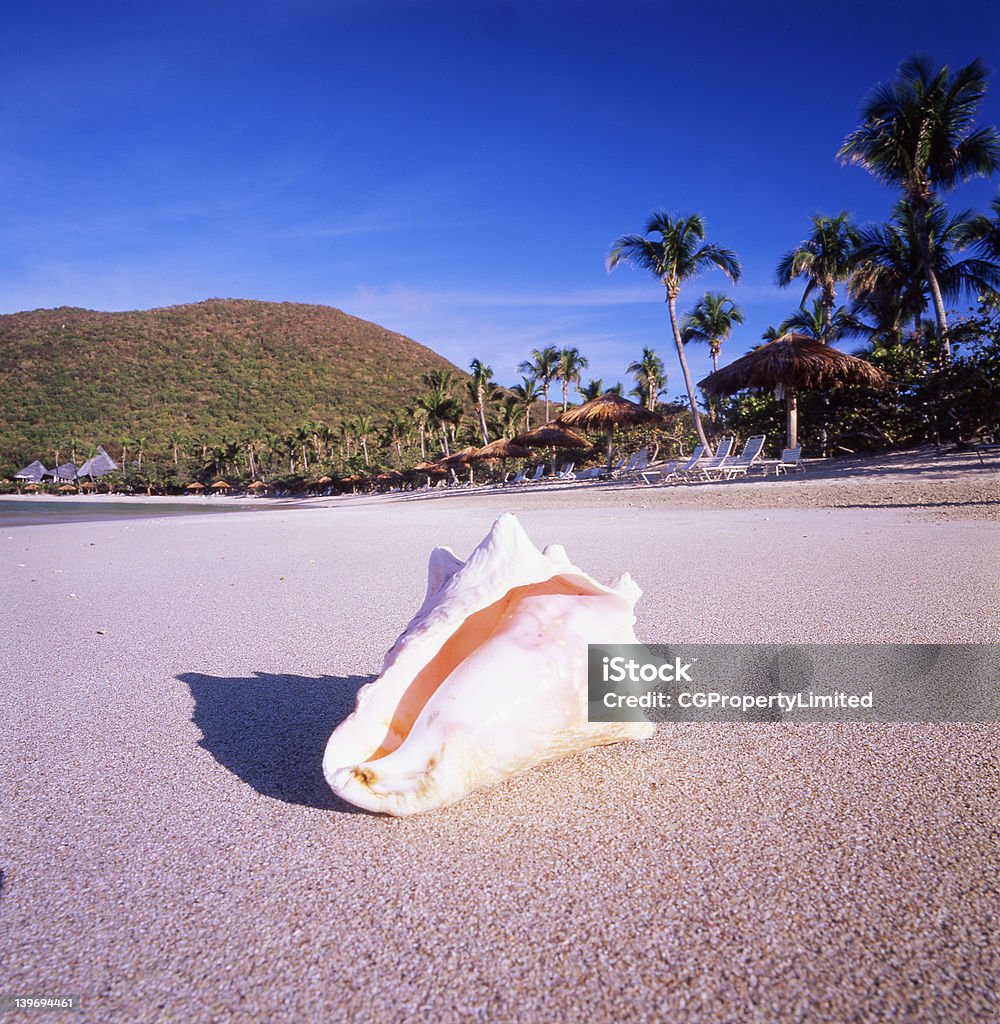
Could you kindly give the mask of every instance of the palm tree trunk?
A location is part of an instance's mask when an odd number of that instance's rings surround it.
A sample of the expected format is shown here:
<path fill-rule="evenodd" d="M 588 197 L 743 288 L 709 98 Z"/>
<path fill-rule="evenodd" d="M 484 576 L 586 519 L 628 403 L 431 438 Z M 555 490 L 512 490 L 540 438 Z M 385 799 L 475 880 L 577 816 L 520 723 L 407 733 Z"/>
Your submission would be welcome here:
<path fill-rule="evenodd" d="M 546 381 L 543 388 L 545 407 L 545 423 L 549 422 L 550 417 L 549 406 L 549 383 Z"/>
<path fill-rule="evenodd" d="M 931 293 L 942 351 L 943 360 L 950 363 L 951 359 L 950 341 L 948 335 L 947 319 L 939 283 L 931 262 L 929 235 L 925 208 L 920 201 L 913 203 L 918 242 L 926 278 Z"/>
<path fill-rule="evenodd" d="M 485 415 L 483 394 L 480 391 L 477 404 L 483 441 L 484 446 L 489 444 L 489 439 Z"/>
<path fill-rule="evenodd" d="M 835 293 L 831 290 L 824 290 L 823 301 L 823 325 L 822 340 L 824 344 L 831 345 L 832 320 L 833 310 L 835 302 Z"/>
<path fill-rule="evenodd" d="M 698 409 L 693 386 L 685 355 L 682 341 L 678 326 L 676 308 L 677 290 L 668 286 L 667 295 L 667 300 L 672 330 L 692 413 L 693 420 L 699 440 L 707 449 L 709 445 L 703 427 Z"/>
<path fill-rule="evenodd" d="M 568 379 L 564 379 L 562 383 L 563 391 L 563 407 L 562 412 L 565 413 L 568 408 L 568 387 L 569 383 Z"/>
<path fill-rule="evenodd" d="M 793 388 L 788 387 L 786 390 L 786 447 L 790 449 L 797 446 L 797 396 Z"/>

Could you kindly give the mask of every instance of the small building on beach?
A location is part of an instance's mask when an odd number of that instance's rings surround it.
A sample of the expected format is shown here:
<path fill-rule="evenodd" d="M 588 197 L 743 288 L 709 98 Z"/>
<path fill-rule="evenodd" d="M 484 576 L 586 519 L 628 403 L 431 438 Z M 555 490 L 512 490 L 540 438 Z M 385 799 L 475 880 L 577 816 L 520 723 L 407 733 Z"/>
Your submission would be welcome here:
<path fill-rule="evenodd" d="M 16 481 L 24 481 L 36 484 L 40 483 L 45 476 L 51 473 L 39 460 L 35 460 L 13 476 Z"/>

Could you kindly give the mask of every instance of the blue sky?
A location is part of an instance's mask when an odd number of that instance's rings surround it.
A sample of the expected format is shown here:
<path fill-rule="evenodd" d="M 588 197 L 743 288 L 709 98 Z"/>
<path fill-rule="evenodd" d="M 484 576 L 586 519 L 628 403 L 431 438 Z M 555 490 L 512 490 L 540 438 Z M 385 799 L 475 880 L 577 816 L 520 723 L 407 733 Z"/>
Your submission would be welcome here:
<path fill-rule="evenodd" d="M 475 356 L 491 364 L 500 382 L 516 383 L 516 365 L 537 346 L 575 344 L 590 360 L 589 375 L 615 381 L 648 344 L 662 354 L 670 375 L 669 394 L 683 391 L 660 286 L 634 270 L 604 271 L 604 254 L 618 234 L 640 230 L 652 209 L 704 215 L 710 239 L 735 250 L 745 266 L 743 282 L 732 289 L 718 271 L 695 281 L 680 297 L 682 311 L 707 290 L 729 290 L 748 316 L 723 353 L 723 363 L 751 346 L 800 301 L 801 288 L 778 289 L 772 280 L 777 259 L 806 235 L 809 215 L 850 210 L 860 222 L 886 217 L 894 198 L 859 169 L 841 167 L 833 157 L 869 88 L 917 50 L 956 67 L 977 56 L 1000 70 L 1000 5 L 994 0 L 777 5 L 737 3 L 410 2 L 286 0 L 280 2 L 40 3 L 8 9 L 0 49 L 0 313 L 65 304 L 112 311 L 227 297 L 326 303 L 412 336 L 464 367 Z M 999 182 L 968 184 L 950 199 L 951 207 L 986 207 Z M 981 120 L 1000 124 L 1000 80 L 995 78 Z M 696 378 L 711 369 L 707 349 L 692 345 L 687 352 Z"/>

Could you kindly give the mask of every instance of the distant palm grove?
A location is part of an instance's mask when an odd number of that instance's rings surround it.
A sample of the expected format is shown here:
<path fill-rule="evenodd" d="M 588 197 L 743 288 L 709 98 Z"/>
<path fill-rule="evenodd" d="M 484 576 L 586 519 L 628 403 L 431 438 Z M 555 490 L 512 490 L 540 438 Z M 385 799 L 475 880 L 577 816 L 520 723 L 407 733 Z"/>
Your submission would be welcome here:
<path fill-rule="evenodd" d="M 70 309 L 0 318 L 0 457 L 6 477 L 34 458 L 55 464 L 88 456 L 100 442 L 120 461 L 119 485 L 127 489 L 179 489 L 224 479 L 244 485 L 254 480 L 295 488 L 321 482 L 386 479 L 466 447 L 512 438 L 609 389 L 627 393 L 664 417 L 662 425 L 620 432 L 621 446 L 654 444 L 666 455 L 684 455 L 696 443 L 712 444 L 723 433 L 766 433 L 779 449 L 782 405 L 773 393 L 705 399 L 691 376 L 685 352 L 689 344 L 706 345 L 716 370 L 746 318 L 725 284 L 738 284 L 742 269 L 738 255 L 712 236 L 701 214 L 653 211 L 638 231 L 612 239 L 604 259 L 609 272 L 624 266 L 651 275 L 664 287 L 665 322 L 679 373 L 670 401 L 665 356 L 650 345 L 620 368 L 627 385 L 586 376 L 590 361 L 569 338 L 525 353 L 514 386 L 501 386 L 482 359 L 473 358 L 466 373 L 410 340 L 322 307 L 217 302 L 150 313 L 162 316 L 84 314 Z M 762 335 L 760 346 L 792 332 L 831 345 L 851 341 L 855 352 L 890 375 L 890 388 L 877 394 L 859 388 L 803 394 L 803 443 L 811 455 L 1000 438 L 1000 193 L 986 211 L 952 209 L 946 201 L 959 184 L 1000 171 L 1000 133 L 978 121 L 989 73 L 978 60 L 956 70 L 913 56 L 864 100 L 858 126 L 843 141 L 836 157 L 876 178 L 888 190 L 887 217 L 883 223 L 856 224 L 848 211 L 803 217 L 803 237 L 775 256 L 775 278 L 799 304 Z M 594 449 L 574 454 L 578 464 L 601 461 L 602 439 L 594 438 Z M 98 316 L 133 316 L 105 336 L 109 324 Z M 708 291 L 695 280 L 709 275 Z"/>

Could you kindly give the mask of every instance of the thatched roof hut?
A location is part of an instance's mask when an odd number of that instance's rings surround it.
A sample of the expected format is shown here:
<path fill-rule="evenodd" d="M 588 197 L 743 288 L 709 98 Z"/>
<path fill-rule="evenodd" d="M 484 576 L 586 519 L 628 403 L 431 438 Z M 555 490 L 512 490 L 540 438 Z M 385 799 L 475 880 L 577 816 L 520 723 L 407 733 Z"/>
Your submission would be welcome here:
<path fill-rule="evenodd" d="M 700 381 L 699 385 L 707 395 L 731 394 L 744 389 L 773 390 L 778 398 L 786 398 L 787 448 L 797 447 L 797 391 L 802 390 L 821 390 L 847 385 L 881 388 L 888 384 L 889 378 L 885 373 L 863 359 L 849 355 L 805 335 L 790 333 L 757 348 Z"/>
<path fill-rule="evenodd" d="M 557 417 L 556 422 L 565 426 L 589 430 L 607 430 L 606 454 L 607 458 L 607 469 L 611 470 L 613 433 L 615 427 L 662 423 L 664 419 L 661 415 L 615 393 L 609 391 L 573 409 L 568 410 Z"/>
<path fill-rule="evenodd" d="M 500 438 L 477 450 L 473 457 L 475 461 L 485 461 L 495 459 L 519 458 L 528 457 L 531 453 L 528 447 L 519 445 L 507 438 Z"/>
<path fill-rule="evenodd" d="M 584 449 L 590 447 L 590 442 L 564 425 L 556 421 L 551 421 L 531 430 L 516 436 L 512 442 L 516 445 L 522 447 L 543 447 Z"/>

